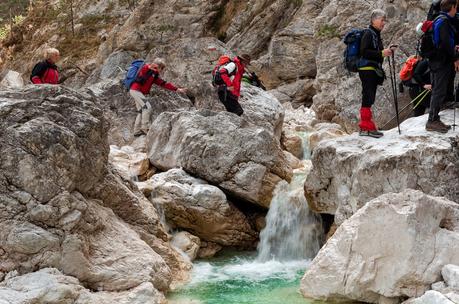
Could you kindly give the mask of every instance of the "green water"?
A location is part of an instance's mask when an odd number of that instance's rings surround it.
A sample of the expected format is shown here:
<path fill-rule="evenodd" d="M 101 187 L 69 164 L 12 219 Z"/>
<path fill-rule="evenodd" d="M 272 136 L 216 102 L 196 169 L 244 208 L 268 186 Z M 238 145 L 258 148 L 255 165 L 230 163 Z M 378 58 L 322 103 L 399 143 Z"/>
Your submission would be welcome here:
<path fill-rule="evenodd" d="M 300 281 L 309 263 L 308 261 L 282 262 L 271 261 L 263 263 L 256 261 L 255 253 L 240 253 L 228 252 L 216 258 L 205 261 L 199 261 L 194 264 L 191 282 L 168 295 L 169 303 L 178 304 L 283 304 L 316 304 L 321 302 L 305 300 L 299 292 Z"/>

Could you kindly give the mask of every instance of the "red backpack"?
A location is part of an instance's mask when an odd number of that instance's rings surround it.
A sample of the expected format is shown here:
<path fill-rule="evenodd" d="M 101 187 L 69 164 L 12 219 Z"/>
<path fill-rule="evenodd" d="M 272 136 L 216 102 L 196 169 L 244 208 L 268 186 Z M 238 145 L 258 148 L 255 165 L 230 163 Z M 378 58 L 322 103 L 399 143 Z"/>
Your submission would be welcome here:
<path fill-rule="evenodd" d="M 221 67 L 228 64 L 232 62 L 230 56 L 226 55 L 222 55 L 219 59 L 217 64 L 213 70 L 212 73 L 212 84 L 215 86 L 223 85 L 225 84 L 222 78 L 221 77 L 220 71 L 219 71 Z M 230 76 L 236 73 L 236 68 L 231 74 L 230 72 Z"/>
<path fill-rule="evenodd" d="M 399 74 L 401 80 L 404 81 L 408 81 L 412 79 L 414 71 L 414 69 L 419 60 L 420 59 L 416 56 L 410 56 L 406 61 L 403 66 Z"/>

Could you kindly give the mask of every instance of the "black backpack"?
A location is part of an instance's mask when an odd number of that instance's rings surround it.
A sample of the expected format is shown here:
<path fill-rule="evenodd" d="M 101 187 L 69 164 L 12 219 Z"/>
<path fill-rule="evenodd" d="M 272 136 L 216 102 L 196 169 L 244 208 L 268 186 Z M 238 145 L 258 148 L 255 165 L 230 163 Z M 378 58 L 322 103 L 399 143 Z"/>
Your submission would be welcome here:
<path fill-rule="evenodd" d="M 440 14 L 441 10 L 441 5 L 440 7 L 441 1 L 442 0 L 433 0 L 427 16 L 427 20 L 430 21 L 432 21 L 436 19 Z"/>
<path fill-rule="evenodd" d="M 434 32 L 433 27 L 434 23 L 439 19 L 437 18 L 444 18 L 446 21 L 447 19 L 448 18 L 443 15 L 439 15 L 432 21 L 424 21 L 422 28 L 423 33 L 418 44 L 419 46 L 419 53 L 423 58 L 432 59 L 434 58 L 437 52 L 437 48 L 434 44 L 433 35 L 434 37 Z M 450 27 L 451 25 L 452 28 L 452 25 L 447 21 Z"/>

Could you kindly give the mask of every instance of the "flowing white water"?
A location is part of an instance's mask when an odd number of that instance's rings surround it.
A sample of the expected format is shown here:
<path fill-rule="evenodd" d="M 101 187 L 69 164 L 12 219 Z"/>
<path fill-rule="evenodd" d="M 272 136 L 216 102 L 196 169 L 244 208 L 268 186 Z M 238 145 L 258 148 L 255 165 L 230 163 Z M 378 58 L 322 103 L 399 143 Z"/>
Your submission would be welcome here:
<path fill-rule="evenodd" d="M 281 303 L 298 304 L 312 303 L 303 298 L 299 293 L 298 288 L 300 279 L 312 259 L 321 247 L 323 233 L 321 219 L 309 210 L 304 194 L 303 185 L 310 167 L 310 161 L 304 160 L 304 169 L 295 170 L 293 179 L 291 183 L 282 182 L 277 187 L 266 220 L 266 226 L 260 234 L 260 241 L 257 253 L 231 253 L 206 261 L 199 261 L 194 264 L 191 283 L 169 296 L 171 303 L 233 304 L 250 303 L 277 304 Z M 304 157 L 309 158 L 308 133 L 299 133 L 303 140 Z"/>

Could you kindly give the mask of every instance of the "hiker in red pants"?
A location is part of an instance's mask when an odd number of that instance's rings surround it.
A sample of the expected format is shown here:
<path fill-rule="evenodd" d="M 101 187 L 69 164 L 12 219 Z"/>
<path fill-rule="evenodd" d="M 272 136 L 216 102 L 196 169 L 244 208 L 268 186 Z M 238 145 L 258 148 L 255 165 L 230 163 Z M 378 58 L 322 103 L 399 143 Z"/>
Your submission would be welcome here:
<path fill-rule="evenodd" d="M 377 86 L 382 84 L 385 78 L 382 64 L 385 57 L 391 56 L 393 51 L 390 49 L 384 49 L 380 34 L 385 25 L 386 19 L 386 13 L 378 8 L 371 13 L 371 23 L 368 30 L 366 30 L 362 36 L 360 48 L 361 62 L 365 63 L 358 68 L 359 72 L 359 77 L 362 83 L 362 106 L 360 112 L 360 120 L 359 124 L 361 136 L 368 136 L 376 138 L 381 138 L 384 134 L 378 130 L 376 125 L 373 120 L 371 108 L 375 101 Z"/>

